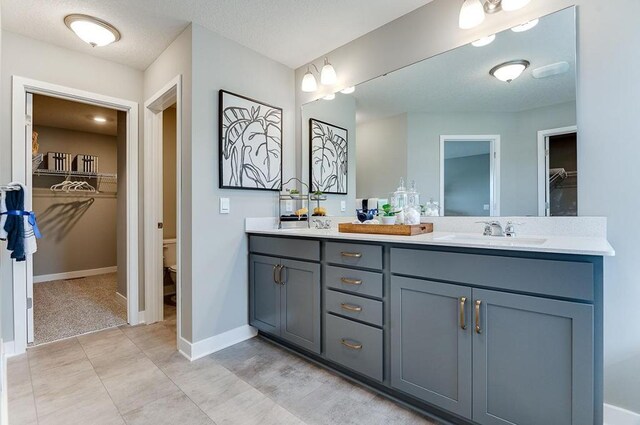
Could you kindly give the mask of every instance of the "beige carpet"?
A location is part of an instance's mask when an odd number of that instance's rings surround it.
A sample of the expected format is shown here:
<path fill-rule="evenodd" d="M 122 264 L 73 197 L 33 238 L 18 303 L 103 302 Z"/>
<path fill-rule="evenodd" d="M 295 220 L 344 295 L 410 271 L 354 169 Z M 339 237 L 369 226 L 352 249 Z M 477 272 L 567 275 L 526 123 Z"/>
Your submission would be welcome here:
<path fill-rule="evenodd" d="M 116 296 L 117 278 L 116 273 L 112 273 L 84 278 L 46 282 L 34 284 L 34 345 L 45 343 L 102 329 L 126 324 L 127 313 L 124 305 L 118 303 Z"/>

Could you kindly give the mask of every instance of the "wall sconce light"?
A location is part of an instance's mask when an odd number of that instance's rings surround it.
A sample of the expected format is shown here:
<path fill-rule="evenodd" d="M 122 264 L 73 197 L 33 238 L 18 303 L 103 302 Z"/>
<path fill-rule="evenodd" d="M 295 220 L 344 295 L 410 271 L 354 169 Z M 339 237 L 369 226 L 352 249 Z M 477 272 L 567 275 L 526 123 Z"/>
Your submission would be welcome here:
<path fill-rule="evenodd" d="M 502 11 L 500 10 L 511 11 L 517 10 L 527 5 L 531 1 L 529 0 L 464 0 L 459 13 L 459 27 L 462 29 L 471 29 L 481 24 L 484 20 L 486 14 L 492 14 Z"/>
<path fill-rule="evenodd" d="M 320 77 L 320 81 L 322 85 L 334 85 L 337 81 L 337 75 L 333 66 L 329 63 L 328 58 L 324 57 L 324 64 L 320 72 L 314 63 L 308 65 L 307 70 L 303 77 L 301 85 L 301 90 L 304 92 L 315 92 L 318 88 L 317 81 L 315 76 L 311 69 L 311 66 Z"/>

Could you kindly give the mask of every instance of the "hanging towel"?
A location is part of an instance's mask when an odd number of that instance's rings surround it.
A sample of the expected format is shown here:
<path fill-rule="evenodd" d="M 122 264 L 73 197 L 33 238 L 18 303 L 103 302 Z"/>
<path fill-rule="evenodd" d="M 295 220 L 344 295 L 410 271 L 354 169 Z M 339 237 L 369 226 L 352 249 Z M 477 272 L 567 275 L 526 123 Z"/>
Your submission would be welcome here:
<path fill-rule="evenodd" d="M 24 211 L 24 199 L 27 188 L 22 183 L 11 183 L 21 186 L 20 190 L 6 192 L 5 198 L 6 202 L 6 211 L 2 211 L 2 216 L 6 218 L 3 228 L 7 234 L 7 249 L 12 251 L 11 257 L 17 261 L 25 261 L 27 255 L 31 255 L 37 251 L 37 246 L 36 237 L 41 237 L 36 221 L 35 214 L 31 211 Z"/>

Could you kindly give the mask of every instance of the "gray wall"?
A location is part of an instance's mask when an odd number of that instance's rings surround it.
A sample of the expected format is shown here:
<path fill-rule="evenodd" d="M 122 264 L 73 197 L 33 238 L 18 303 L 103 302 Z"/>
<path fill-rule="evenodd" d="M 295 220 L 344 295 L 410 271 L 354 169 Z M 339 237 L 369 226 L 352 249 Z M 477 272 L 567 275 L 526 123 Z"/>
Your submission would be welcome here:
<path fill-rule="evenodd" d="M 444 204 L 445 210 L 445 216 L 488 216 L 490 211 L 482 209 L 485 204 L 490 204 L 490 154 L 445 159 L 445 170 L 444 174 L 445 194 Z"/>
<path fill-rule="evenodd" d="M 192 104 L 192 27 L 188 26 L 174 41 L 144 72 L 144 100 L 148 99 L 161 89 L 170 81 L 177 76 L 182 76 L 182 113 L 181 144 L 179 148 L 181 153 L 181 220 L 180 224 L 181 236 L 181 267 L 179 271 L 181 280 L 181 333 L 183 338 L 188 341 L 192 341 L 192 241 L 191 234 L 192 212 L 192 180 L 191 167 L 192 155 L 191 130 L 192 120 L 191 116 Z M 144 288 L 141 284 L 140 295 L 141 305 L 144 305 Z M 143 175 L 144 162 L 141 160 L 139 173 Z M 143 198 L 143 185 L 139 184 L 140 198 Z M 140 114 L 144 116 L 143 107 Z M 141 159 L 143 154 L 141 145 Z M 142 250 L 144 244 L 140 244 Z"/>
<path fill-rule="evenodd" d="M 640 122 L 637 118 L 637 100 L 640 96 L 636 73 L 628 71 L 640 67 L 640 56 L 632 53 L 640 42 L 640 32 L 637 28 L 637 18 L 640 14 L 640 3 L 636 0 L 618 0 L 606 4 L 590 0 L 538 0 L 517 11 L 490 16 L 483 24 L 472 30 L 460 30 L 457 25 L 460 3 L 448 0 L 435 1 L 327 54 L 337 71 L 342 87 L 352 85 L 511 27 L 515 23 L 524 22 L 574 4 L 578 4 L 578 85 L 577 122 L 579 130 L 580 215 L 608 216 L 609 240 L 617 250 L 617 257 L 606 259 L 605 318 L 605 397 L 608 402 L 640 413 L 640 399 L 637 395 L 640 381 L 640 333 L 629 327 L 629 315 L 637 309 L 637 301 L 640 297 L 640 287 L 637 283 L 637 259 L 640 255 L 640 247 L 636 242 L 640 227 L 635 216 L 640 208 L 640 198 L 628 194 L 636 193 L 640 170 L 636 164 L 640 149 L 636 139 L 640 131 Z M 296 104 L 301 105 L 322 95 L 302 93 L 299 88 L 306 66 L 296 70 Z M 301 127 L 298 123 L 297 136 L 301 141 Z M 323 55 L 313 62 L 321 65 Z"/>
<path fill-rule="evenodd" d="M 357 198 L 385 197 L 397 189 L 400 177 L 406 178 L 407 163 L 408 159 L 407 152 L 407 134 L 408 130 L 407 113 L 383 119 L 364 122 L 357 125 L 357 138 L 356 142 L 357 162 Z"/>
<path fill-rule="evenodd" d="M 176 108 L 168 108 L 163 113 L 163 130 L 162 128 L 163 142 L 162 154 L 163 162 L 163 239 L 169 239 L 176 238 L 176 227 L 177 223 L 176 212 L 176 118 Z"/>
<path fill-rule="evenodd" d="M 9 181 L 11 177 L 11 115 L 11 76 L 16 75 L 139 102 L 142 98 L 142 72 L 129 67 L 58 47 L 9 32 L 2 31 L 2 66 L 0 76 L 0 111 L 0 181 Z M 3 248 L 0 253 L 0 285 L 3 293 L 2 300 L 2 334 L 5 340 L 13 340 L 12 267 L 7 251 Z"/>
<path fill-rule="evenodd" d="M 327 209 L 328 214 L 333 216 L 348 215 L 353 216 L 355 212 L 357 155 L 356 148 L 357 131 L 355 121 L 356 106 L 353 97 L 337 93 L 335 100 L 320 100 L 303 106 L 302 117 L 302 134 L 303 134 L 301 151 L 304 158 L 301 179 L 309 185 L 309 170 L 308 166 L 309 150 L 309 119 L 314 118 L 344 128 L 348 130 L 348 148 L 347 195 L 327 195 L 328 200 L 320 205 Z M 346 201 L 346 212 L 341 212 L 341 201 Z M 293 176 L 294 169 L 292 167 L 290 176 Z"/>
<path fill-rule="evenodd" d="M 193 341 L 198 341 L 247 324 L 248 320 L 248 275 L 247 238 L 244 232 L 244 218 L 254 216 L 274 216 L 276 208 L 276 192 L 218 189 L 218 90 L 225 89 L 283 108 L 283 176 L 294 176 L 295 155 L 294 150 L 294 71 L 287 67 L 199 26 L 193 24 L 193 87 L 192 124 L 193 134 L 192 147 L 193 155 L 190 170 L 192 176 L 193 264 Z M 229 197 L 231 214 L 218 214 L 218 197 Z"/>
<path fill-rule="evenodd" d="M 38 251 L 33 258 L 34 276 L 95 269 L 116 266 L 116 216 L 117 198 L 113 195 L 83 196 L 64 196 L 49 189 L 51 185 L 61 182 L 62 178 L 40 177 L 33 177 L 33 209 L 37 214 L 39 226 L 44 236 L 38 242 Z M 114 174 L 117 170 L 117 139 L 113 136 L 48 127 L 37 126 L 38 117 L 34 115 L 34 130 L 39 133 L 40 152 L 67 152 L 73 155 L 80 153 L 99 156 L 99 171 Z"/>

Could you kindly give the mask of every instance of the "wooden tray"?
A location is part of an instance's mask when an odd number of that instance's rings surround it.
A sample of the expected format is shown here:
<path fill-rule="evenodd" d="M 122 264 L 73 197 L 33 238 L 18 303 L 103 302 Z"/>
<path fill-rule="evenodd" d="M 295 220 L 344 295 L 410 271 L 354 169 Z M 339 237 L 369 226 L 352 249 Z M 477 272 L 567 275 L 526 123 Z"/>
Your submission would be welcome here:
<path fill-rule="evenodd" d="M 339 226 L 339 232 L 342 233 L 376 234 L 406 236 L 411 236 L 433 232 L 433 223 L 422 223 L 418 225 L 403 225 L 363 224 L 340 223 Z"/>

